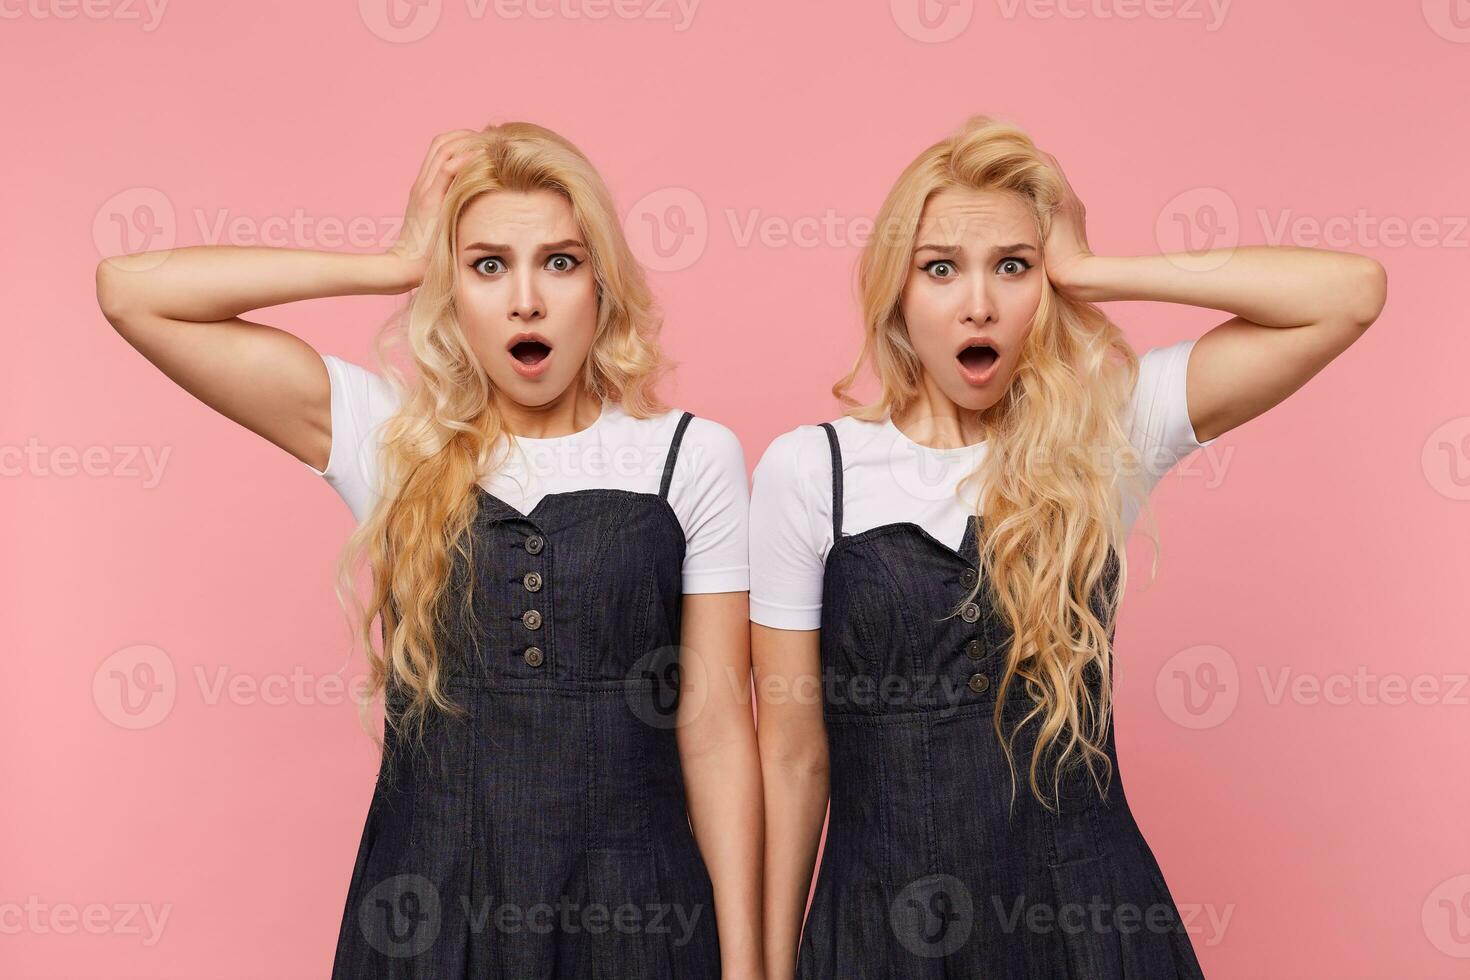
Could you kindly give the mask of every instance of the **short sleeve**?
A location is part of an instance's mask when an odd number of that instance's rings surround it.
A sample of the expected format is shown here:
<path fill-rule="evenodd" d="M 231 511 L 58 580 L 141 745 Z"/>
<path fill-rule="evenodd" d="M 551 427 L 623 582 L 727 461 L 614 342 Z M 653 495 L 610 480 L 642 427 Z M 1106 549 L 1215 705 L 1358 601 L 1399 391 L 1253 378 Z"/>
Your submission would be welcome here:
<path fill-rule="evenodd" d="M 830 501 L 832 484 L 830 452 L 825 434 L 818 426 L 803 426 L 777 437 L 765 451 L 752 476 L 750 545 L 751 585 L 750 617 L 753 622 L 769 627 L 792 630 L 812 630 L 820 628 L 825 558 L 832 542 L 830 506 L 821 507 L 818 495 Z"/>
<path fill-rule="evenodd" d="M 1147 488 L 1152 489 L 1172 467 L 1194 450 L 1211 445 L 1216 439 L 1199 442 L 1189 416 L 1186 393 L 1186 381 L 1189 358 L 1196 340 L 1192 338 L 1168 345 L 1151 348 L 1139 357 L 1139 374 L 1128 408 L 1126 422 L 1131 443 L 1140 456 L 1147 475 Z"/>
<path fill-rule="evenodd" d="M 690 420 L 681 441 L 668 498 L 685 531 L 686 547 L 683 568 L 683 593 L 692 594 L 748 591 L 749 585 L 748 539 L 749 495 L 746 465 L 742 446 L 732 430 L 711 420 L 695 417 Z"/>
<path fill-rule="evenodd" d="M 322 354 L 331 384 L 331 410 L 332 442 L 326 470 L 319 470 L 304 463 L 312 472 L 324 478 L 345 502 L 359 523 L 371 512 L 381 493 L 377 470 L 377 460 L 381 424 L 398 410 L 398 401 L 392 387 L 386 379 L 362 366 L 329 354 Z"/>

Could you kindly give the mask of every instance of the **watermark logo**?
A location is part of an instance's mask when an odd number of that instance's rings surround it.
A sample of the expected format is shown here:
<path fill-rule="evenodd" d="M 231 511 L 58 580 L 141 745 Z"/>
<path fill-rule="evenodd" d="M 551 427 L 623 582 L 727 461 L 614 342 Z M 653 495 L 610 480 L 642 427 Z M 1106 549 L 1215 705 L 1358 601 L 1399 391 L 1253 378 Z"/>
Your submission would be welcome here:
<path fill-rule="evenodd" d="M 1424 933 L 1434 947 L 1442 953 L 1453 958 L 1470 959 L 1470 874 L 1461 874 L 1447 879 L 1434 888 L 1426 898 L 1421 911 Z"/>
<path fill-rule="evenodd" d="M 972 19 L 974 11 L 974 0 L 890 0 L 890 9 L 894 22 L 905 35 L 923 43 L 942 43 L 953 39 L 965 31 Z"/>
<path fill-rule="evenodd" d="M 365 939 L 374 949 L 387 956 L 401 958 L 416 956 L 431 947 L 438 937 L 442 922 L 442 905 L 438 889 L 428 878 L 417 874 L 400 874 L 381 882 L 369 891 L 359 905 L 359 925 Z"/>
<path fill-rule="evenodd" d="M 1174 196 L 1164 205 L 1156 219 L 1155 238 L 1160 250 L 1169 255 L 1175 264 L 1192 271 L 1207 271 L 1223 266 L 1240 240 L 1240 221 L 1237 208 L 1232 198 L 1220 188 L 1203 187 L 1187 190 Z"/>
<path fill-rule="evenodd" d="M 422 39 L 432 32 L 439 22 L 442 11 L 442 0 L 359 0 L 358 6 L 360 18 L 371 33 L 381 39 L 393 43 L 411 43 Z"/>
<path fill-rule="evenodd" d="M 914 880 L 898 893 L 890 909 L 891 926 L 898 941 L 914 955 L 926 958 L 942 958 L 960 949 L 970 937 L 975 920 L 973 899 L 967 886 L 959 879 L 951 875 L 937 874 Z"/>
<path fill-rule="evenodd" d="M 1426 22 L 1432 31 L 1443 39 L 1456 43 L 1470 43 L 1470 3 L 1465 0 L 1421 0 L 1421 9 Z"/>
<path fill-rule="evenodd" d="M 667 187 L 645 194 L 629 210 L 624 223 L 630 247 L 644 267 L 661 272 L 678 271 L 689 268 L 701 257 L 708 243 L 709 223 L 706 208 L 700 197 L 694 191 L 680 187 Z"/>
<path fill-rule="evenodd" d="M 93 222 L 93 240 L 99 255 L 105 256 L 162 251 L 173 248 L 177 237 L 177 221 L 174 207 L 168 196 L 158 189 L 149 187 L 133 187 L 110 196 L 96 211 Z M 137 264 L 132 267 L 140 271 L 160 265 L 166 256 L 156 254 L 149 264 Z"/>
<path fill-rule="evenodd" d="M 104 717 L 121 728 L 136 730 L 149 728 L 162 722 L 170 713 L 176 700 L 178 687 L 174 665 L 167 653 L 156 646 L 140 644 L 118 650 L 103 660 L 94 673 L 92 689 L 94 702 Z"/>
<path fill-rule="evenodd" d="M 1449 499 L 1461 501 L 1470 500 L 1470 416 L 1462 416 L 1447 421 L 1430 433 L 1423 446 L 1421 457 L 1422 470 L 1428 483 L 1436 492 Z"/>
<path fill-rule="evenodd" d="M 1156 677 L 1155 693 L 1157 701 L 1166 716 L 1184 728 L 1203 729 L 1216 727 L 1228 719 L 1235 709 L 1240 696 L 1240 683 L 1237 665 L 1231 654 L 1220 646 L 1198 645 L 1181 650 L 1166 661 Z"/>

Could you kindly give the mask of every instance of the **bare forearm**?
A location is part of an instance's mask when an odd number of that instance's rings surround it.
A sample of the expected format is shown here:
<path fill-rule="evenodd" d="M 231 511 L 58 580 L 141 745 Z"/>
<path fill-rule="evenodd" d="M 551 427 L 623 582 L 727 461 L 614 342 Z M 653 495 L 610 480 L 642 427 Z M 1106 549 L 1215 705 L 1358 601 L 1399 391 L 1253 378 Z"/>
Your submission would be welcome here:
<path fill-rule="evenodd" d="M 761 863 L 764 844 L 764 811 L 760 766 L 753 728 L 733 732 L 723 743 L 684 760 L 690 821 L 712 880 L 724 978 L 760 977 L 763 958 L 761 934 Z"/>
<path fill-rule="evenodd" d="M 342 295 L 399 293 L 414 286 L 413 273 L 393 254 L 362 254 L 265 247 L 219 246 L 194 246 L 120 256 L 105 260 L 99 272 L 99 298 L 105 308 L 118 313 L 137 311 L 183 321 L 218 322 L 257 309 L 307 299 Z"/>
<path fill-rule="evenodd" d="M 763 763 L 767 821 L 765 857 L 765 922 L 766 972 L 768 980 L 790 980 L 794 975 L 800 937 L 828 802 L 829 782 L 824 745 L 821 756 L 797 764 L 775 761 Z"/>
<path fill-rule="evenodd" d="M 1382 305 L 1382 268 L 1375 260 L 1357 254 L 1291 246 L 1245 246 L 1196 254 L 1182 253 L 1129 257 L 1089 256 L 1076 262 L 1062 288 L 1085 301 L 1139 300 L 1178 303 L 1224 311 L 1265 326 L 1294 327 L 1325 321 L 1372 322 Z"/>

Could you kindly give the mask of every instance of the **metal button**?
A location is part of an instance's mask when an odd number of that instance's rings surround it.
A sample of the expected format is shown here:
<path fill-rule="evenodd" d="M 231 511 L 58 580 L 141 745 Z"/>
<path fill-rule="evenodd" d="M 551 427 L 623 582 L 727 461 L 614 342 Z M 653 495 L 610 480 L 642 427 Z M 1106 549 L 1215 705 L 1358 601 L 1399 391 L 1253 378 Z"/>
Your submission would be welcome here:
<path fill-rule="evenodd" d="M 961 585 L 968 590 L 975 585 L 978 577 L 976 569 L 966 567 L 961 574 Z"/>
<path fill-rule="evenodd" d="M 538 572 L 530 571 L 523 576 L 523 585 L 526 590 L 533 593 L 538 592 L 542 586 L 542 577 Z"/>
<path fill-rule="evenodd" d="M 968 623 L 974 623 L 979 619 L 980 613 L 979 606 L 973 602 L 969 602 L 964 605 L 960 611 L 961 618 Z"/>
<path fill-rule="evenodd" d="M 526 551 L 532 555 L 537 555 L 544 549 L 544 539 L 539 535 L 533 534 L 525 540 L 524 545 Z"/>
<path fill-rule="evenodd" d="M 544 661 L 544 654 L 541 648 L 534 646 L 530 646 L 524 652 L 524 658 L 526 663 L 532 667 L 539 667 Z"/>
<path fill-rule="evenodd" d="M 542 614 L 535 609 L 531 609 L 524 612 L 521 618 L 523 624 L 527 629 L 536 630 L 540 628 L 542 624 Z"/>
<path fill-rule="evenodd" d="M 975 673 L 969 679 L 968 686 L 971 691 L 978 694 L 987 691 L 990 683 L 987 675 L 980 673 Z"/>
<path fill-rule="evenodd" d="M 984 653 L 981 643 L 979 639 L 971 639 L 966 645 L 965 652 L 970 659 L 976 660 L 981 659 Z"/>

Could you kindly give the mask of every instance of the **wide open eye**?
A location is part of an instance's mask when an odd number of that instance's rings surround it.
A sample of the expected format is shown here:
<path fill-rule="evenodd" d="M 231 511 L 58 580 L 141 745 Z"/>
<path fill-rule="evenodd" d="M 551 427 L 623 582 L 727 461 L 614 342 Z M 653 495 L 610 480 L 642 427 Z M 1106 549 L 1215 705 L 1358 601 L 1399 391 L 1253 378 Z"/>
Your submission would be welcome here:
<path fill-rule="evenodd" d="M 573 256 L 563 253 L 557 253 L 548 258 L 546 267 L 552 271 L 561 272 L 568 272 L 573 270 L 581 264 L 581 260 Z"/>
<path fill-rule="evenodd" d="M 472 263 L 471 267 L 482 274 L 491 275 L 505 271 L 505 264 L 499 257 L 491 256 L 486 256 Z M 494 267 L 489 269 L 481 268 L 486 263 L 493 263 Z"/>
<path fill-rule="evenodd" d="M 935 278 L 951 278 L 957 274 L 957 269 L 951 260 L 935 259 L 921 267 L 925 271 Z"/>

